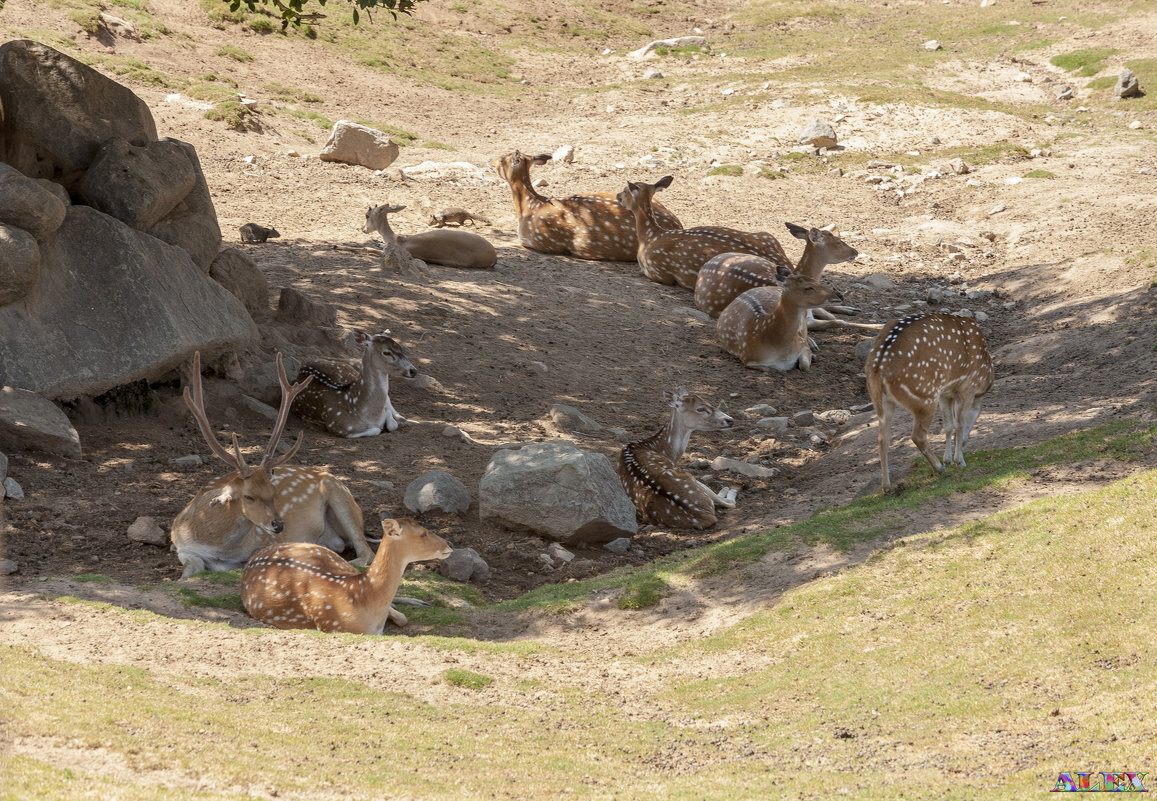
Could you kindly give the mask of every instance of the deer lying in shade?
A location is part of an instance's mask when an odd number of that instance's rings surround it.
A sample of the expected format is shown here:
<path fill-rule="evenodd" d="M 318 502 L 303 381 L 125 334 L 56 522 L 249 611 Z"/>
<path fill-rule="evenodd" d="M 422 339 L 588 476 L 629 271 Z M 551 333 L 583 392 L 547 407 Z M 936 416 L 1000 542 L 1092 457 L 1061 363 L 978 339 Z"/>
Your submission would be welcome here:
<path fill-rule="evenodd" d="M 730 489 L 718 494 L 675 464 L 687 448 L 692 432 L 722 430 L 732 427 L 732 418 L 681 387 L 676 393 L 664 392 L 664 396 L 672 410 L 670 420 L 649 438 L 629 443 L 621 450 L 618 469 L 623 486 L 644 522 L 676 528 L 706 529 L 717 523 L 715 507 L 734 508 L 736 490 Z"/>
<path fill-rule="evenodd" d="M 838 293 L 814 280 L 801 275 L 791 275 L 784 286 L 761 286 L 745 291 L 732 301 L 719 316 L 717 322 L 717 340 L 723 349 L 739 358 L 745 366 L 754 369 L 788 371 L 798 366 L 801 370 L 809 370 L 812 360 L 812 351 L 806 328 L 807 310 L 821 306 Z"/>
<path fill-rule="evenodd" d="M 362 634 L 383 634 L 388 619 L 403 627 L 407 621 L 405 616 L 391 606 L 405 569 L 413 561 L 447 558 L 452 550 L 446 541 L 409 519 L 382 520 L 383 538 L 369 569 L 362 573 L 327 548 L 304 543 L 290 543 L 272 546 L 255 554 L 246 567 L 242 578 L 241 595 L 245 610 L 256 619 L 282 629 L 317 629 L 323 631 Z"/>
<path fill-rule="evenodd" d="M 200 373 L 199 351 L 193 361 L 192 393 L 187 387 L 183 396 L 212 452 L 234 470 L 206 485 L 174 519 L 171 530 L 172 547 L 184 568 L 181 578 L 186 579 L 204 570 L 228 570 L 243 566 L 256 551 L 273 543 L 300 541 L 323 544 L 341 551 L 347 544 L 355 549 L 358 558 L 367 561 L 374 555 L 364 537 L 362 512 L 348 489 L 325 469 L 284 465 L 297 453 L 303 439 L 300 433 L 294 446 L 280 457 L 274 455 L 295 396 L 305 387 L 309 380 L 290 386 L 279 353 L 277 364 L 282 393 L 281 409 L 261 462 L 255 468 L 246 465 L 234 434 L 232 454 L 220 444 L 206 416 Z"/>
<path fill-rule="evenodd" d="M 497 253 L 493 245 L 478 234 L 454 229 L 437 229 L 407 236 L 397 236 L 388 223 L 388 214 L 400 212 L 407 207 L 403 205 L 380 205 L 368 208 L 363 233 L 378 233 L 382 238 L 387 251 L 391 246 L 404 248 L 412 258 L 431 263 L 454 267 L 489 269 L 497 263 Z"/>
<path fill-rule="evenodd" d="M 363 356 L 360 364 L 347 361 L 329 360 L 305 364 L 300 368 L 298 380 L 312 379 L 312 383 L 302 389 L 293 406 L 293 412 L 303 419 L 316 423 L 334 435 L 349 438 L 376 436 L 384 431 L 393 432 L 399 427 L 399 417 L 389 398 L 389 376 L 412 378 L 419 372 L 409 360 L 403 347 L 385 332 L 373 335 L 355 330 L 355 338 L 363 347 Z"/>

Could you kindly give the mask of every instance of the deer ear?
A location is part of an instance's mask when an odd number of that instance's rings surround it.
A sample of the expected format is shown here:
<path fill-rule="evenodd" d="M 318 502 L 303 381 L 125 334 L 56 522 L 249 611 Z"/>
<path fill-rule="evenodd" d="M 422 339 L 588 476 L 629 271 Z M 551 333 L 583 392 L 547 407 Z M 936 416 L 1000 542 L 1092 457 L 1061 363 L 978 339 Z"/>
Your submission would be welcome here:
<path fill-rule="evenodd" d="M 716 407 L 716 411 L 722 413 L 726 413 L 727 407 L 726 400 L 720 401 Z"/>
<path fill-rule="evenodd" d="M 674 179 L 674 176 L 669 175 L 660 179 L 654 186 L 654 191 L 660 191 L 670 186 Z"/>
<path fill-rule="evenodd" d="M 826 233 L 819 229 L 813 227 L 808 231 L 807 236 L 809 242 L 816 245 L 822 245 L 826 237 Z"/>
<path fill-rule="evenodd" d="M 537 165 L 542 165 L 548 163 L 552 158 L 552 154 L 540 154 L 533 157 L 532 164 Z"/>
<path fill-rule="evenodd" d="M 391 518 L 381 520 L 382 524 L 383 538 L 398 539 L 402 536 L 402 528 L 398 520 Z"/>
<path fill-rule="evenodd" d="M 786 226 L 790 232 L 795 238 L 802 239 L 808 239 L 808 229 L 794 223 L 788 222 L 787 221 Z"/>

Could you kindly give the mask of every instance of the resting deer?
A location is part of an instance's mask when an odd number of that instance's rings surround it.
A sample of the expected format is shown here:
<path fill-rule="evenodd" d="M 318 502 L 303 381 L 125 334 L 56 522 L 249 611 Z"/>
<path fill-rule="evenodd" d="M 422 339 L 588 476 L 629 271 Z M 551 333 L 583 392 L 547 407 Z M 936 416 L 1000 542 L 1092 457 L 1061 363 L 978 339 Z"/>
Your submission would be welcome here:
<path fill-rule="evenodd" d="M 441 229 L 405 236 L 397 236 L 389 226 L 388 214 L 400 212 L 407 207 L 403 205 L 380 205 L 367 209 L 363 233 L 379 233 L 388 251 L 390 246 L 400 246 L 416 259 L 445 266 L 486 269 L 493 267 L 497 261 L 497 253 L 493 245 L 478 234 L 459 230 Z"/>
<path fill-rule="evenodd" d="M 325 469 L 282 466 L 296 454 L 302 442 L 302 433 L 287 454 L 274 456 L 295 396 L 304 388 L 310 379 L 290 386 L 279 353 L 277 363 L 282 393 L 281 407 L 262 460 L 257 467 L 248 467 L 240 453 L 237 436 L 233 434 L 233 454 L 220 445 L 205 413 L 198 351 L 193 362 L 192 394 L 187 387 L 183 396 L 212 452 L 234 470 L 206 485 L 175 518 L 171 530 L 172 546 L 184 568 L 181 578 L 186 579 L 204 570 L 230 570 L 244 565 L 256 550 L 272 543 L 295 541 L 318 542 L 341 551 L 347 544 L 354 548 L 359 559 L 369 560 L 374 554 L 364 539 L 362 511 L 346 487 Z"/>
<path fill-rule="evenodd" d="M 699 270 L 708 260 L 721 253 L 734 252 L 750 253 L 769 260 L 786 273 L 792 268 L 779 242 L 769 232 L 751 233 L 723 227 L 709 226 L 675 230 L 666 229 L 658 221 L 654 212 L 653 194 L 671 185 L 674 177 L 666 176 L 654 184 L 629 182 L 625 190 L 618 194 L 619 202 L 633 213 L 639 245 L 637 257 L 644 275 L 651 280 L 664 285 L 676 284 L 694 290 Z"/>
<path fill-rule="evenodd" d="M 670 420 L 651 437 L 628 443 L 621 451 L 618 467 L 621 482 L 643 521 L 658 525 L 679 528 L 705 529 L 717 523 L 715 507 L 734 508 L 736 490 L 730 489 L 721 494 L 716 493 L 685 471 L 675 465 L 686 449 L 692 432 L 721 430 L 732 427 L 733 418 L 680 387 L 676 393 L 663 392 L 672 410 Z"/>
<path fill-rule="evenodd" d="M 754 287 L 782 284 L 786 276 L 780 274 L 782 266 L 761 257 L 742 253 L 722 253 L 708 260 L 700 270 L 695 285 L 695 305 L 712 317 L 717 317 L 729 303 L 745 291 Z M 852 261 L 858 256 L 858 251 L 831 232 L 815 228 L 807 228 L 788 222 L 787 226 L 792 235 L 805 241 L 804 250 L 793 271 L 818 281 L 826 265 Z M 858 310 L 847 306 L 829 307 L 825 309 L 846 314 L 857 314 Z M 809 316 L 809 328 L 813 327 Z"/>
<path fill-rule="evenodd" d="M 241 595 L 246 611 L 256 619 L 281 629 L 317 629 L 323 631 L 362 634 L 383 634 L 388 619 L 403 627 L 407 622 L 405 616 L 391 606 L 406 566 L 415 561 L 446 558 L 452 550 L 444 539 L 430 532 L 411 519 L 382 520 L 383 538 L 369 568 L 363 574 L 329 549 L 310 543 L 286 543 L 270 546 L 255 554 L 246 567 L 242 577 Z"/>
<path fill-rule="evenodd" d="M 297 380 L 312 378 L 312 382 L 301 390 L 293 406 L 293 412 L 300 417 L 321 426 L 334 435 L 349 438 L 376 436 L 384 431 L 393 432 L 399 427 L 399 417 L 389 398 L 389 379 L 391 375 L 412 379 L 419 371 L 409 360 L 403 347 L 385 332 L 373 335 L 355 330 L 355 340 L 363 346 L 363 355 L 360 364 L 337 360 L 328 360 L 302 365 Z"/>
<path fill-rule="evenodd" d="M 524 247 L 543 253 L 569 255 L 592 260 L 635 261 L 638 253 L 638 241 L 633 213 L 622 206 L 615 193 L 606 192 L 558 198 L 545 198 L 532 186 L 529 176 L 530 166 L 544 164 L 551 159 L 550 155 L 527 156 L 516 150 L 511 154 L 494 159 L 490 164 L 512 189 L 519 239 Z M 681 229 L 678 218 L 657 202 L 654 211 L 659 227 Z"/>
<path fill-rule="evenodd" d="M 867 358 L 865 370 L 868 391 L 879 420 L 879 445 L 883 492 L 891 490 L 888 462 L 891 416 L 900 406 L 913 414 L 912 440 L 936 473 L 943 474 L 945 469 L 928 444 L 927 433 L 937 409 L 941 412 L 946 440 L 944 462 L 965 466 L 963 448 L 979 415 L 981 401 L 994 382 L 993 365 L 982 330 L 973 320 L 950 314 L 911 315 L 886 324 L 875 340 Z"/>
<path fill-rule="evenodd" d="M 812 352 L 805 321 L 807 310 L 821 306 L 838 293 L 814 280 L 800 275 L 791 275 L 784 286 L 761 286 L 745 291 L 729 304 L 717 319 L 717 339 L 723 349 L 739 358 L 745 366 L 754 369 L 788 371 L 798 366 L 803 371 L 811 368 Z"/>

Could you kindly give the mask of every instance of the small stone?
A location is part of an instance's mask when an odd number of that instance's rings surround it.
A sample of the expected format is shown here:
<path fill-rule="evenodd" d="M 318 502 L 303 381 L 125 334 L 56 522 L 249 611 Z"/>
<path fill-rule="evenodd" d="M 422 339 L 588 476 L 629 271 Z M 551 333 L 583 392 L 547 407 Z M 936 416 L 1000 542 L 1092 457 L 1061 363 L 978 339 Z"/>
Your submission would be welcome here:
<path fill-rule="evenodd" d="M 491 572 L 489 566 L 481 556 L 471 547 L 454 549 L 449 556 L 438 563 L 437 570 L 440 574 L 455 581 L 465 582 L 469 581 L 484 582 L 490 578 Z"/>
<path fill-rule="evenodd" d="M 0 484 L 7 476 L 8 466 L 9 462 L 8 458 L 4 453 L 0 453 Z"/>
<path fill-rule="evenodd" d="M 989 211 L 988 215 L 991 216 L 1001 213 L 1007 210 L 1007 207 L 1003 204 L 999 204 Z"/>
<path fill-rule="evenodd" d="M 953 313 L 957 316 L 968 318 L 973 318 L 974 316 L 973 312 L 969 309 L 963 308 Z"/>
<path fill-rule="evenodd" d="M 0 575 L 9 575 L 19 572 L 19 565 L 14 561 L 9 559 L 0 560 Z"/>
<path fill-rule="evenodd" d="M 830 123 L 817 119 L 811 122 L 801 133 L 798 138 L 799 142 L 815 148 L 831 148 L 837 144 L 836 132 Z"/>
<path fill-rule="evenodd" d="M 957 157 L 949 160 L 948 167 L 953 173 L 962 175 L 971 172 L 971 167 L 961 158 Z"/>
<path fill-rule="evenodd" d="M 973 178 L 966 181 L 966 186 L 973 188 L 977 188 L 985 186 L 985 182 L 978 179 Z"/>
<path fill-rule="evenodd" d="M 846 425 L 853 414 L 849 410 L 843 409 L 833 409 L 824 411 L 816 415 L 816 419 L 823 423 L 838 426 Z"/>
<path fill-rule="evenodd" d="M 431 470 L 410 483 L 405 490 L 403 502 L 407 510 L 413 513 L 425 513 L 433 511 L 454 514 L 466 512 L 471 504 L 471 496 L 464 484 L 448 472 L 440 470 Z"/>
<path fill-rule="evenodd" d="M 442 391 L 443 387 L 437 379 L 425 373 L 421 373 L 409 381 L 412 385 L 423 390 Z"/>
<path fill-rule="evenodd" d="M 862 279 L 862 282 L 872 289 L 881 290 L 887 290 L 895 288 L 895 284 L 890 277 L 882 273 L 874 273 Z"/>
<path fill-rule="evenodd" d="M 863 404 L 859 404 L 851 406 L 850 409 L 853 413 L 860 414 L 867 412 L 874 411 L 874 405 L 871 403 L 867 403 Z"/>
<path fill-rule="evenodd" d="M 772 416 L 776 414 L 776 408 L 768 404 L 756 404 L 744 410 L 747 414 L 758 417 Z"/>
<path fill-rule="evenodd" d="M 1123 68 L 1119 74 L 1118 79 L 1114 88 L 1114 97 L 1122 99 L 1140 96 L 1142 93 L 1138 80 L 1134 73 L 1128 68 Z"/>
<path fill-rule="evenodd" d="M 973 313 L 974 319 L 978 322 L 984 322 L 988 320 L 988 316 L 986 312 L 978 310 Z"/>
<path fill-rule="evenodd" d="M 966 297 L 970 300 L 986 300 L 992 296 L 993 294 L 992 290 L 984 289 L 973 289 L 966 292 Z"/>
<path fill-rule="evenodd" d="M 710 468 L 710 462 L 705 459 L 696 459 L 689 463 L 688 467 L 692 470 L 704 470 Z"/>
<path fill-rule="evenodd" d="M 858 341 L 854 349 L 854 358 L 857 363 L 862 364 L 866 361 L 868 355 L 875 341 L 874 337 L 862 339 Z"/>
<path fill-rule="evenodd" d="M 462 431 L 455 426 L 447 425 L 442 429 L 442 435 L 447 438 L 462 437 L 463 435 Z"/>
<path fill-rule="evenodd" d="M 940 43 L 936 40 L 930 40 L 925 42 L 923 46 L 925 50 L 933 51 L 937 51 L 942 49 Z"/>
<path fill-rule="evenodd" d="M 603 427 L 596 421 L 577 409 L 566 404 L 554 404 L 550 407 L 549 414 L 551 419 L 555 426 L 564 431 L 575 431 L 592 434 L 602 431 Z"/>
<path fill-rule="evenodd" d="M 805 427 L 813 425 L 815 421 L 814 411 L 807 409 L 795 412 L 792 417 L 792 420 L 797 427 Z"/>
<path fill-rule="evenodd" d="M 1072 87 L 1066 84 L 1062 84 L 1055 89 L 1055 99 L 1063 101 L 1072 99 L 1074 96 L 1074 91 Z"/>
<path fill-rule="evenodd" d="M 644 72 L 642 76 L 645 80 L 657 79 L 661 79 L 664 77 L 660 70 L 653 66 L 649 66 Z"/>
<path fill-rule="evenodd" d="M 771 468 L 760 465 L 751 464 L 738 460 L 720 456 L 715 458 L 711 465 L 712 469 L 718 471 L 728 471 L 751 477 L 762 478 L 770 478 L 778 475 L 780 471 L 776 468 Z"/>
<path fill-rule="evenodd" d="M 1128 127 L 1133 130 L 1139 130 L 1143 128 L 1143 123 L 1139 120 L 1135 120 L 1129 123 Z"/>
<path fill-rule="evenodd" d="M 168 536 L 154 518 L 149 516 L 140 516 L 129 526 L 127 534 L 130 540 L 157 546 L 165 546 L 168 542 Z"/>
<path fill-rule="evenodd" d="M 20 500 L 25 497 L 23 489 L 17 481 L 10 477 L 6 477 L 3 481 L 4 494 L 8 498 L 14 500 Z"/>
<path fill-rule="evenodd" d="M 702 323 L 710 324 L 714 324 L 714 320 L 706 313 L 699 309 L 686 306 L 676 306 L 671 309 L 672 315 L 678 317 L 684 317 L 692 319 Z"/>
<path fill-rule="evenodd" d="M 756 427 L 773 433 L 783 433 L 787 431 L 789 420 L 787 417 L 779 416 L 770 416 L 759 419 L 755 424 Z"/>
<path fill-rule="evenodd" d="M 563 145 L 556 150 L 552 156 L 552 161 L 563 163 L 573 163 L 574 159 L 575 151 L 574 147 L 570 145 Z"/>
<path fill-rule="evenodd" d="M 786 496 L 794 496 L 798 494 L 798 489 L 792 487 L 788 487 L 783 490 L 783 494 Z"/>
<path fill-rule="evenodd" d="M 170 464 L 183 468 L 189 468 L 199 466 L 203 463 L 202 457 L 197 454 L 192 454 L 188 455 L 169 459 Z"/>
<path fill-rule="evenodd" d="M 536 558 L 540 564 L 541 568 L 549 571 L 554 569 L 555 565 L 554 561 L 548 553 L 539 553 Z"/>
<path fill-rule="evenodd" d="M 1005 310 L 1012 310 L 1017 306 L 1017 301 L 1013 300 L 1012 301 L 1008 301 L 1002 304 L 1002 308 Z"/>
<path fill-rule="evenodd" d="M 607 550 L 612 552 L 621 554 L 625 553 L 630 549 L 632 542 L 631 538 L 621 537 L 606 543 L 603 547 Z"/>
<path fill-rule="evenodd" d="M 575 555 L 558 543 L 554 542 L 547 547 L 547 552 L 552 558 L 560 561 L 570 563 L 575 557 Z"/>

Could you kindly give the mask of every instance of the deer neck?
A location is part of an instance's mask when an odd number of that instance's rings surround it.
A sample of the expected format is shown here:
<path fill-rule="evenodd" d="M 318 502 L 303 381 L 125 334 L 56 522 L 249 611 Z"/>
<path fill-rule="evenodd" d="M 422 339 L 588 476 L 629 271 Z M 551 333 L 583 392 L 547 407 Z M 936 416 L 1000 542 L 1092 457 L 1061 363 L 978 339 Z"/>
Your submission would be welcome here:
<path fill-rule="evenodd" d="M 650 241 L 661 233 L 660 227 L 655 219 L 653 208 L 649 201 L 635 209 L 634 213 L 637 237 L 641 247 Z"/>
<path fill-rule="evenodd" d="M 818 280 L 828 262 L 822 249 L 814 247 L 810 241 L 805 244 L 804 250 L 797 264 L 796 272 L 814 280 Z"/>
<path fill-rule="evenodd" d="M 798 298 L 794 296 L 789 292 L 783 291 L 775 308 L 769 317 L 761 333 L 770 334 L 766 339 L 769 345 L 781 346 L 795 341 L 802 330 L 808 307 L 800 302 Z"/>
<path fill-rule="evenodd" d="M 666 456 L 673 462 L 677 461 L 683 454 L 688 446 L 692 430 L 683 426 L 679 420 L 677 411 L 673 411 L 670 420 L 644 443 L 646 447 Z"/>
<path fill-rule="evenodd" d="M 368 349 L 363 356 L 360 374 L 350 390 L 357 389 L 356 394 L 372 408 L 385 405 L 388 398 L 389 388 L 389 376 L 386 372 L 375 369 L 372 363 L 372 352 Z"/>
<path fill-rule="evenodd" d="M 532 212 L 537 207 L 547 202 L 545 198 L 537 193 L 530 182 L 528 177 L 510 182 L 517 216 L 521 218 Z"/>
<path fill-rule="evenodd" d="M 403 548 L 388 537 L 383 537 L 371 566 L 362 577 L 369 590 L 363 596 L 367 604 L 388 604 L 395 596 L 405 569 L 411 560 L 402 552 Z"/>

